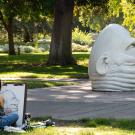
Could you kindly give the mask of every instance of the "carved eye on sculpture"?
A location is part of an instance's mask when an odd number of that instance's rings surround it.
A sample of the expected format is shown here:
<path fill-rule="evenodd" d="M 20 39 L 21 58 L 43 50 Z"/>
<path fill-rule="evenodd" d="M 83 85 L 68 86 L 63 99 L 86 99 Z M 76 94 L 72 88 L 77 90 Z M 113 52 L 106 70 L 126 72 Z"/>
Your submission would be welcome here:
<path fill-rule="evenodd" d="M 130 50 L 135 48 L 135 43 L 130 44 L 127 48 L 127 50 Z"/>
<path fill-rule="evenodd" d="M 129 46 L 134 47 L 135 47 L 135 43 L 133 43 Z"/>
<path fill-rule="evenodd" d="M 126 49 L 126 54 L 135 56 L 135 43 L 131 43 Z"/>

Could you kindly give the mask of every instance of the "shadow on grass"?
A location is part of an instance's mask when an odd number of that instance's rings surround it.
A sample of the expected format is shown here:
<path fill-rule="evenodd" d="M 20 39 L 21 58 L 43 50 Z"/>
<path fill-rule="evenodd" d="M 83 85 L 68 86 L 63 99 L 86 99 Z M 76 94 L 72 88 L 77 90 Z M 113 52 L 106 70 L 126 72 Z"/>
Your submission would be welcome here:
<path fill-rule="evenodd" d="M 38 63 L 43 63 L 47 61 L 48 59 L 48 54 L 46 53 L 42 53 L 44 54 L 24 54 L 12 56 L 13 55 L 8 56 L 10 55 L 0 55 L 0 64 L 23 64 Z M 80 60 L 89 59 L 89 53 L 85 52 L 82 52 L 78 53 L 74 53 L 73 55 L 76 60 Z"/>
<path fill-rule="evenodd" d="M 22 54 L 20 55 L 14 55 L 16 56 L 9 55 L 11 56 L 7 55 L 0 55 L 0 64 L 23 64 L 38 63 L 36 62 L 41 63 L 42 63 L 48 59 L 48 54 Z"/>
<path fill-rule="evenodd" d="M 33 75 L 33 73 L 36 74 L 48 74 L 48 76 L 52 77 L 56 75 L 65 75 L 71 78 L 88 78 L 88 68 L 84 65 L 76 65 L 61 67 L 63 66 L 47 66 L 42 63 L 44 63 L 46 62 L 48 58 L 48 54 L 20 54 L 22 55 L 11 56 L 5 55 L 1 55 L 0 58 L 0 73 L 2 74 L 6 74 L 7 72 L 11 73 L 16 72 L 25 72 L 32 73 L 32 75 L 26 75 L 27 79 L 29 77 L 36 78 L 36 75 Z M 82 60 L 90 58 L 88 53 L 75 53 L 74 56 L 76 60 Z M 25 77 L 24 75 L 23 77 Z"/>
<path fill-rule="evenodd" d="M 76 82 L 69 82 L 59 81 L 53 80 L 45 81 L 41 79 L 37 80 L 39 79 L 33 80 L 31 79 L 27 80 L 23 80 L 19 79 L 21 80 L 2 80 L 2 83 L 9 83 L 20 84 L 18 83 L 23 84 L 21 83 L 25 84 L 24 83 L 27 85 L 27 89 L 42 88 L 49 87 L 60 86 L 77 85 L 80 83 Z"/>
<path fill-rule="evenodd" d="M 84 66 L 79 65 L 69 66 L 62 67 L 62 66 L 34 66 L 30 65 L 16 64 L 0 64 L 0 73 L 14 72 L 18 73 L 16 72 L 27 72 L 37 74 L 43 74 L 47 75 L 47 74 L 51 76 L 49 77 L 57 75 L 62 76 L 60 75 L 65 75 L 71 78 L 88 78 L 88 68 Z M 25 77 L 29 78 L 27 77 L 36 78 L 36 75 L 30 75 L 29 77 L 29 75 Z"/>
<path fill-rule="evenodd" d="M 91 127 L 98 128 L 99 126 L 112 127 L 114 131 L 115 128 L 120 129 L 127 131 L 134 131 L 135 129 L 135 120 L 121 119 L 122 120 L 110 119 L 100 119 L 102 118 L 96 119 L 85 119 L 73 121 L 72 119 L 72 121 L 66 120 L 59 120 L 53 119 L 50 117 L 39 117 L 41 118 L 36 118 L 32 119 L 32 122 L 43 121 L 48 119 L 52 119 L 56 124 L 57 129 L 59 127 L 77 127 L 75 128 L 79 127 L 86 128 Z M 1 131 L 0 130 L 1 135 L 21 135 L 18 133 L 9 133 Z M 30 128 L 27 133 L 29 134 L 29 133 L 33 131 L 33 128 Z M 90 135 L 91 134 L 87 134 L 91 132 L 86 132 L 86 135 Z M 102 128 L 100 129 L 107 130 L 103 128 Z M 43 131 L 43 129 L 41 133 L 45 132 Z M 53 135 L 52 133 L 51 135 Z"/>
<path fill-rule="evenodd" d="M 95 127 L 104 126 L 109 127 L 116 128 L 124 130 L 132 131 L 135 130 L 135 120 L 123 119 L 107 119 L 103 118 L 91 119 L 73 120 L 64 120 L 52 119 L 52 117 L 50 116 L 46 116 L 48 117 L 34 118 L 33 121 L 40 121 L 44 120 L 51 119 L 54 121 L 55 121 L 57 127 L 62 127 L 62 126 L 66 127 L 64 126 L 69 127 L 81 127 L 85 128 L 92 127 L 97 128 Z"/>
<path fill-rule="evenodd" d="M 84 119 L 80 120 L 80 123 L 82 123 L 82 126 L 87 127 L 93 127 L 104 126 L 108 126 L 113 128 L 117 128 L 125 130 L 135 130 L 135 120 L 133 119 L 134 120 L 126 119 L 110 119 L 98 118 L 96 119 Z"/>

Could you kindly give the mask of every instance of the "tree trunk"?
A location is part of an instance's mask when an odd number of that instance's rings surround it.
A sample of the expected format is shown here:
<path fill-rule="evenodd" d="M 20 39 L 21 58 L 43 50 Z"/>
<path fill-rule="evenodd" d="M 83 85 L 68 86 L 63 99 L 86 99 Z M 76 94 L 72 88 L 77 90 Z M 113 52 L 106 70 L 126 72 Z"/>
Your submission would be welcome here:
<path fill-rule="evenodd" d="M 50 48 L 49 58 L 47 64 L 52 65 L 62 65 L 62 66 L 74 64 L 76 63 L 72 55 L 72 50 L 71 46 L 72 38 L 72 22 L 73 16 L 74 0 L 55 0 L 55 14 L 54 23 Z"/>
<path fill-rule="evenodd" d="M 8 36 L 9 48 L 9 55 L 15 55 L 15 53 L 16 55 L 14 46 L 13 33 L 13 18 L 11 17 L 8 18 L 7 27 Z"/>
<path fill-rule="evenodd" d="M 27 27 L 24 25 L 23 24 L 24 32 L 24 37 L 23 37 L 24 39 L 24 43 L 30 42 L 31 41 L 30 34 Z"/>

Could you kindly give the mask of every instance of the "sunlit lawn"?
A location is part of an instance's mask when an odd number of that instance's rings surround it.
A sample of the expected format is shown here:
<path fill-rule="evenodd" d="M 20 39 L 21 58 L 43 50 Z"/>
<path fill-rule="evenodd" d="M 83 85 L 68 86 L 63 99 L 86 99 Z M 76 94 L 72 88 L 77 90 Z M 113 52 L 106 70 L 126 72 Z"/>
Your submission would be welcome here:
<path fill-rule="evenodd" d="M 60 124 L 57 125 L 57 120 L 56 123 L 56 127 L 52 127 L 42 128 L 32 129 L 21 135 L 134 135 L 135 133 L 135 120 L 120 120 L 102 119 L 95 119 L 93 120 L 86 120 L 82 122 L 82 121 L 71 122 L 67 124 L 64 125 L 64 126 Z M 1 135 L 18 135 L 18 133 L 11 133 L 1 132 Z"/>
<path fill-rule="evenodd" d="M 52 128 L 40 129 L 42 128 L 36 129 L 35 129 L 32 131 L 30 131 L 26 133 L 20 134 L 23 135 L 134 135 L 135 133 L 135 131 L 129 131 L 115 128 L 107 127 L 90 128 L 86 128 L 78 127 L 79 128 L 75 127 L 77 128 L 65 127 L 50 127 Z M 2 132 L 2 134 L 0 135 L 21 135 L 18 133 L 8 133 Z"/>
<path fill-rule="evenodd" d="M 35 78 L 88 78 L 88 65 L 89 53 L 83 53 L 79 52 L 81 53 L 74 53 L 74 56 L 77 61 L 78 65 L 61 67 L 62 66 L 46 66 L 44 63 L 47 61 L 48 55 L 47 53 L 41 54 L 23 54 L 14 56 L 10 56 L 3 54 L 0 55 L 0 78 L 15 77 Z"/>

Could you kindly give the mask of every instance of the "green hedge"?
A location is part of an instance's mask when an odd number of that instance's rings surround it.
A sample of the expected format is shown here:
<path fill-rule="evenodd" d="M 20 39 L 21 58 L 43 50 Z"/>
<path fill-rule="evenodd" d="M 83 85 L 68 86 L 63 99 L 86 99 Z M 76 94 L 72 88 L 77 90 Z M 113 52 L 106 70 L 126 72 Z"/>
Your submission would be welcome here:
<path fill-rule="evenodd" d="M 74 30 L 72 32 L 72 41 L 75 43 L 83 45 L 87 45 L 91 46 L 93 42 L 92 34 L 91 33 L 83 32 L 80 30 L 78 29 L 80 28 L 74 28 Z"/>

